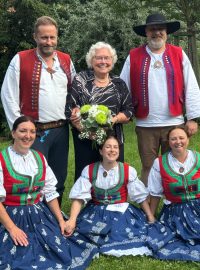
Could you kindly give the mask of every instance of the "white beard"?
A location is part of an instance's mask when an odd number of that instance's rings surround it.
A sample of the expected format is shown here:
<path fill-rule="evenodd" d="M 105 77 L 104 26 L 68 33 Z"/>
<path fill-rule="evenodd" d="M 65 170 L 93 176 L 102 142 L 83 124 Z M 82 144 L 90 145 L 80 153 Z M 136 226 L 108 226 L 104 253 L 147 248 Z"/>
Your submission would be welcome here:
<path fill-rule="evenodd" d="M 150 39 L 149 41 L 148 39 L 148 44 L 150 48 L 155 49 L 160 49 L 164 46 L 165 42 L 163 39 L 159 40 L 160 41 L 156 41 L 152 39 Z"/>

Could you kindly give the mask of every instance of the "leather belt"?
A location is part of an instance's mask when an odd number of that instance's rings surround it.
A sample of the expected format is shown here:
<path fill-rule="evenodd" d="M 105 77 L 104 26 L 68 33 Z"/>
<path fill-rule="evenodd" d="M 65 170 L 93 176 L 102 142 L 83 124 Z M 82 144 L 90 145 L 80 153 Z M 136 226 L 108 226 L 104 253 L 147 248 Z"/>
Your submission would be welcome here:
<path fill-rule="evenodd" d="M 36 126 L 37 130 L 41 131 L 44 130 L 50 129 L 57 128 L 61 127 L 65 125 L 67 121 L 65 120 L 57 120 L 59 121 L 55 121 L 44 123 L 36 122 Z"/>

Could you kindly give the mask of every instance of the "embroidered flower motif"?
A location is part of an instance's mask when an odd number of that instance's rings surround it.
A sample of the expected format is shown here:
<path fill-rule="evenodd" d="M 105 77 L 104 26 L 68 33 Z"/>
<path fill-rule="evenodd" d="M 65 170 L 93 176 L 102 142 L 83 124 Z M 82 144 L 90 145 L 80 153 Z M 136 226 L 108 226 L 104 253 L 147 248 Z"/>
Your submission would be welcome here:
<path fill-rule="evenodd" d="M 45 229 L 42 229 L 42 235 L 47 236 L 47 231 L 46 233 Z"/>
<path fill-rule="evenodd" d="M 55 243 L 58 243 L 56 244 L 61 245 L 61 241 L 59 237 L 55 236 Z"/>
<path fill-rule="evenodd" d="M 17 213 L 17 208 L 14 208 L 12 211 L 13 215 L 16 215 Z"/>
<path fill-rule="evenodd" d="M 57 251 L 58 252 L 62 253 L 63 252 L 60 248 L 59 249 L 56 245 Z"/>
<path fill-rule="evenodd" d="M 3 239 L 3 244 L 8 238 L 8 233 L 5 233 Z"/>
<path fill-rule="evenodd" d="M 47 244 L 44 245 L 46 249 L 47 250 L 49 251 L 50 249 L 48 245 Z"/>
<path fill-rule="evenodd" d="M 46 258 L 44 256 L 40 255 L 39 254 L 39 259 L 40 257 L 39 261 L 44 261 L 42 262 L 46 261 Z"/>
<path fill-rule="evenodd" d="M 62 269 L 62 265 L 60 264 L 56 264 L 56 269 Z"/>
<path fill-rule="evenodd" d="M 12 246 L 14 247 L 10 250 L 10 254 L 14 255 L 16 252 L 16 246 Z"/>
<path fill-rule="evenodd" d="M 12 270 L 11 266 L 8 264 L 7 265 L 5 269 L 6 270 Z"/>

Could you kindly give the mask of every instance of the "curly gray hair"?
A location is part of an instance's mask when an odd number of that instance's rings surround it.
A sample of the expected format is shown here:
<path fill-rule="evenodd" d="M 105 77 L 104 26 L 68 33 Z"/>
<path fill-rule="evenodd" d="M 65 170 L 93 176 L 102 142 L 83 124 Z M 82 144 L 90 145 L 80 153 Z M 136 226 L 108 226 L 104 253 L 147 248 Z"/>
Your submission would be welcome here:
<path fill-rule="evenodd" d="M 92 68 L 92 60 L 96 53 L 96 50 L 104 48 L 108 49 L 110 51 L 112 58 L 112 66 L 114 66 L 114 65 L 117 61 L 117 56 L 116 51 L 110 44 L 103 42 L 97 42 L 97 43 L 92 45 L 89 50 L 87 54 L 86 55 L 86 61 L 88 68 Z"/>

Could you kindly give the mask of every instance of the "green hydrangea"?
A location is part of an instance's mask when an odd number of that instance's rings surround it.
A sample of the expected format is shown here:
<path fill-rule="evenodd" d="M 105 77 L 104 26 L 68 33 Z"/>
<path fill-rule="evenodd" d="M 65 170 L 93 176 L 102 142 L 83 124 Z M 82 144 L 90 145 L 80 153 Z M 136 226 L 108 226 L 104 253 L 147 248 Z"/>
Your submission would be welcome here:
<path fill-rule="evenodd" d="M 85 105 L 83 105 L 80 109 L 80 113 L 83 114 L 87 113 L 91 107 L 91 105 L 87 104 Z"/>
<path fill-rule="evenodd" d="M 98 110 L 100 110 L 106 113 L 110 112 L 109 111 L 108 107 L 107 107 L 103 105 L 98 105 Z"/>
<path fill-rule="evenodd" d="M 107 120 L 107 118 L 105 114 L 106 113 L 100 112 L 96 115 L 95 119 L 96 121 L 99 125 L 102 125 L 106 124 Z"/>

